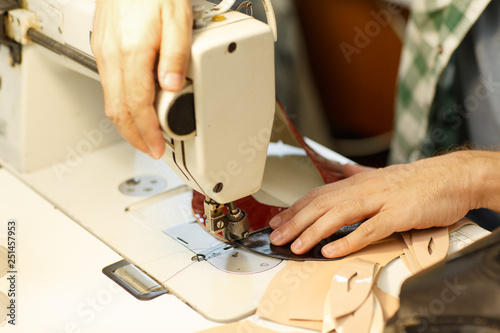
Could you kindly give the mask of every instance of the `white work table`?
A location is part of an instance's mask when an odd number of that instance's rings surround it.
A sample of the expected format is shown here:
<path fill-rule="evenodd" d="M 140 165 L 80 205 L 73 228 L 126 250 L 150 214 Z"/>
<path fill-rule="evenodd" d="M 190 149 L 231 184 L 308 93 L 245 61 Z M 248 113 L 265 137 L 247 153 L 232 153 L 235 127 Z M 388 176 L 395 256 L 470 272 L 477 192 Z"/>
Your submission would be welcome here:
<path fill-rule="evenodd" d="M 173 295 L 163 295 L 151 301 L 140 301 L 131 296 L 102 273 L 102 268 L 122 258 L 92 235 L 3 168 L 0 171 L 0 234 L 4 236 L 0 240 L 4 242 L 8 221 L 15 218 L 17 227 L 17 268 L 18 284 L 16 288 L 17 295 L 16 326 L 8 325 L 0 328 L 1 331 L 12 332 L 88 333 L 95 332 L 192 332 L 218 325 L 204 318 Z M 6 294 L 6 277 L 2 277 L 0 284 L 0 291 Z"/>

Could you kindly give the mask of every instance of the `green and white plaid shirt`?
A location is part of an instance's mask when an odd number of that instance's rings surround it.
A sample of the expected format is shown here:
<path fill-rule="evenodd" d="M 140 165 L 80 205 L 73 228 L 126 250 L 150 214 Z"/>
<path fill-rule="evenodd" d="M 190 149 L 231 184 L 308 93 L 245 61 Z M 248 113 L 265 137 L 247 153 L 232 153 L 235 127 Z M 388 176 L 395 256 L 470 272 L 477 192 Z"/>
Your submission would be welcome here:
<path fill-rule="evenodd" d="M 392 142 L 390 161 L 394 163 L 406 163 L 425 157 L 429 154 L 429 149 L 425 147 L 424 142 L 429 136 L 430 127 L 431 107 L 436 97 L 436 89 L 446 67 L 455 51 L 491 0 L 413 0 L 411 8 L 411 15 L 408 25 L 400 64 L 398 82 L 398 95 L 396 103 L 396 115 L 394 136 Z M 443 136 L 442 129 L 434 134 L 439 137 Z"/>

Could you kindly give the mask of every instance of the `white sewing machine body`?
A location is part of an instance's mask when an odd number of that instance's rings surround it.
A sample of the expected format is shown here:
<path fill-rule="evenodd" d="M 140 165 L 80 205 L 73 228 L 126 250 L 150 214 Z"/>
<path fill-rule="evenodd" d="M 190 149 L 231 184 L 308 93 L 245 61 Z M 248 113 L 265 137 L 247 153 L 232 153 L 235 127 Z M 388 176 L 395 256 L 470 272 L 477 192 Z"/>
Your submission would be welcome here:
<path fill-rule="evenodd" d="M 227 12 L 221 22 L 208 21 L 207 27 L 195 29 L 193 34 L 192 59 L 188 74 L 190 88 L 194 95 L 194 129 L 188 134 L 175 134 L 170 130 L 165 109 L 159 110 L 162 127 L 167 130 L 166 137 L 168 151 L 162 159 L 191 187 L 220 203 L 227 203 L 256 192 L 261 182 L 274 113 L 275 96 L 274 83 L 274 44 L 271 28 L 247 15 L 236 12 Z M 57 161 L 65 161 L 64 146 L 80 141 L 80 133 L 71 127 L 72 123 L 84 129 L 102 118 L 103 102 L 99 87 L 82 76 L 76 76 L 74 71 L 81 72 L 94 79 L 98 79 L 97 75 L 62 56 L 54 54 L 33 45 L 26 45 L 23 51 L 23 66 L 10 67 L 4 62 L 4 78 L 9 84 L 4 92 L 9 98 L 2 98 L 3 137 L 0 144 L 6 158 L 21 171 L 32 171 Z M 52 39 L 75 48 L 91 56 L 90 47 L 94 1 L 79 1 L 61 5 L 59 1 L 26 1 L 26 8 L 35 13 L 40 31 Z M 17 120 L 14 114 L 25 114 L 27 122 Z M 72 70 L 65 72 L 65 68 L 53 69 L 63 64 Z M 48 129 L 42 119 L 51 119 Z M 213 5 L 203 1 L 196 1 L 208 7 Z M 20 80 L 15 78 L 28 76 L 29 80 Z M 83 101 L 74 107 L 77 97 Z M 47 136 L 47 132 L 60 134 L 56 136 Z M 212 191 L 219 184 L 221 191 Z M 53 142 L 42 142 L 47 137 Z M 52 99 L 57 99 L 57 109 Z M 161 99 L 167 92 L 160 92 Z M 257 140 L 259 145 L 251 144 Z"/>
<path fill-rule="evenodd" d="M 65 213 L 119 254 L 208 318 L 218 321 L 227 321 L 245 317 L 253 312 L 268 283 L 280 266 L 280 261 L 264 258 L 242 250 L 228 249 L 220 250 L 221 243 L 208 234 L 197 235 L 189 247 L 171 236 L 191 232 L 182 230 L 165 231 L 180 224 L 196 228 L 191 210 L 191 191 L 184 183 L 203 192 L 226 179 L 222 192 L 209 194 L 223 203 L 251 194 L 258 190 L 262 177 L 274 112 L 273 34 L 267 25 L 239 12 L 226 12 L 224 22 L 209 22 L 206 27 L 194 31 L 192 61 L 188 76 L 193 85 L 196 111 L 196 133 L 188 138 L 171 138 L 163 161 L 155 161 L 135 150 L 122 140 L 104 114 L 102 93 L 97 75 L 72 61 L 32 43 L 22 46 L 22 64 L 13 65 L 9 48 L 0 46 L 0 155 L 1 163 Z M 23 8 L 36 14 L 39 31 L 57 41 L 91 55 L 90 39 L 95 1 L 27 0 Z M 193 263 L 192 257 L 206 250 L 207 260 Z M 236 50 L 228 51 L 229 44 L 236 44 Z M 255 139 L 259 141 L 258 146 L 252 145 Z"/>

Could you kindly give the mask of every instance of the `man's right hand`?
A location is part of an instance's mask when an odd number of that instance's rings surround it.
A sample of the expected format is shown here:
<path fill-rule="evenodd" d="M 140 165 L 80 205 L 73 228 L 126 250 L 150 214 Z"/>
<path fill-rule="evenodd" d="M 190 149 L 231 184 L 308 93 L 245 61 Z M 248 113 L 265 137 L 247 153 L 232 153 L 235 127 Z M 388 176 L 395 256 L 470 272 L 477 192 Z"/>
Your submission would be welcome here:
<path fill-rule="evenodd" d="M 96 59 L 104 93 L 106 114 L 116 126 L 120 133 L 131 145 L 157 159 L 163 155 L 166 148 L 154 106 L 155 94 L 155 74 L 162 89 L 176 92 L 181 89 L 185 79 L 190 53 L 193 20 L 191 0 L 97 0 L 91 44 Z M 158 54 L 158 73 L 154 72 Z"/>

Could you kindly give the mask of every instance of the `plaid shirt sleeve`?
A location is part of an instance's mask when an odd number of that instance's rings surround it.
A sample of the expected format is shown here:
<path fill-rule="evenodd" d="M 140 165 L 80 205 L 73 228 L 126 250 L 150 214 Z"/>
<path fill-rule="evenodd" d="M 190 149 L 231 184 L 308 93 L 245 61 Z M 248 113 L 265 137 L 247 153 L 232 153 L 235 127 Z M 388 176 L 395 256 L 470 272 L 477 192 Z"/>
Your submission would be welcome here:
<path fill-rule="evenodd" d="M 451 57 L 468 32 L 491 0 L 413 0 L 400 64 L 398 80 L 398 95 L 396 101 L 396 109 L 395 128 L 392 143 L 390 159 L 390 163 L 405 163 L 414 161 L 424 157 L 423 145 L 429 126 L 430 112 L 440 78 Z"/>

